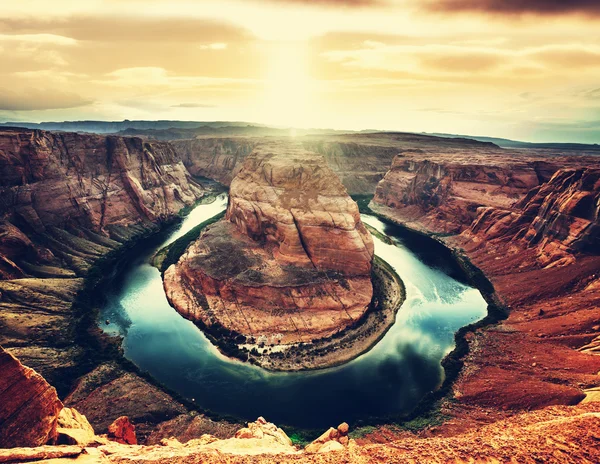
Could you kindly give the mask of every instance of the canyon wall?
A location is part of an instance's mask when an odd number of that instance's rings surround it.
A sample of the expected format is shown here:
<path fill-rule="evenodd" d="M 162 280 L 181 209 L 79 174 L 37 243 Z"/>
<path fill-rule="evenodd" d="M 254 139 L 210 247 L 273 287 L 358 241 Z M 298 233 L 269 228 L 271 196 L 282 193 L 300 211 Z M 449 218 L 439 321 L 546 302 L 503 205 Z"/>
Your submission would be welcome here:
<path fill-rule="evenodd" d="M 180 158 L 191 174 L 205 177 L 215 180 L 228 186 L 241 167 L 243 161 L 252 151 L 260 140 L 255 138 L 230 137 L 228 138 L 200 138 L 184 140 L 174 140 L 170 142 Z"/>
<path fill-rule="evenodd" d="M 226 219 L 207 228 L 199 239 L 189 247 L 177 264 L 170 267 L 164 274 L 166 295 L 179 312 L 188 318 L 202 322 L 208 326 L 218 323 L 229 330 L 251 337 L 286 343 L 305 341 L 327 336 L 342 329 L 361 317 L 371 301 L 372 289 L 370 272 L 373 255 L 373 241 L 361 221 L 357 205 L 351 200 L 342 184 L 320 156 L 306 151 L 299 144 L 271 143 L 259 146 L 245 161 L 242 168 L 231 184 L 229 204 Z"/>
<path fill-rule="evenodd" d="M 70 268 L 80 274 L 87 254 L 100 255 L 116 241 L 127 238 L 127 227 L 160 222 L 172 217 L 184 206 L 192 203 L 202 195 L 202 187 L 194 181 L 170 146 L 165 143 L 145 142 L 140 139 L 82 134 L 6 129 L 0 132 L 0 275 L 8 279 L 36 273 L 34 265 L 39 264 Z M 69 253 L 68 239 L 78 237 L 97 243 L 78 253 Z M 68 255 L 76 256 L 68 264 Z"/>
<path fill-rule="evenodd" d="M 95 320 L 79 323 L 88 317 L 98 297 L 88 299 L 77 306 L 73 304 L 92 265 L 133 238 L 157 231 L 161 223 L 174 219 L 181 208 L 192 204 L 204 194 L 204 188 L 196 183 L 168 144 L 160 142 L 145 142 L 140 139 L 88 134 L 59 133 L 22 129 L 1 129 L 0 134 L 0 344 L 27 366 L 32 367 L 56 387 L 63 399 L 70 392 L 78 378 L 98 366 L 106 352 L 110 352 L 115 347 L 97 345 Z M 156 400 L 156 388 L 135 374 L 125 372 L 116 366 L 105 367 L 94 373 L 92 385 L 97 389 L 102 412 L 109 403 L 120 415 L 129 414 L 153 421 L 148 409 L 158 409 L 157 417 L 168 417 L 185 412 L 185 408 L 163 393 L 160 401 Z M 89 406 L 73 398 L 70 404 L 77 403 L 102 431 L 107 425 L 98 415 L 98 405 Z M 137 398 L 153 398 L 142 405 L 118 399 L 129 395 L 125 387 L 135 388 Z"/>
<path fill-rule="evenodd" d="M 481 269 L 494 286 L 498 300 L 508 311 L 508 319 L 488 328 L 480 329 L 466 337 L 470 352 L 464 360 L 466 365 L 453 388 L 458 401 L 451 408 L 450 414 L 464 420 L 472 420 L 472 408 L 476 405 L 495 415 L 500 410 L 537 408 L 553 404 L 574 404 L 593 394 L 599 383 L 600 357 L 595 355 L 600 338 L 600 256 L 599 235 L 600 183 L 597 157 L 575 156 L 552 156 L 541 160 L 537 153 L 523 152 L 500 157 L 482 154 L 476 158 L 438 153 L 434 157 L 422 152 L 403 153 L 395 158 L 393 165 L 379 185 L 371 205 L 373 210 L 393 221 L 435 236 Z"/>
<path fill-rule="evenodd" d="M 203 137 L 187 140 L 175 140 L 171 142 L 176 151 L 192 174 L 208 177 L 228 185 L 241 168 L 244 160 L 258 144 L 277 142 L 285 143 L 289 142 L 301 144 L 308 151 L 322 155 L 351 195 L 372 194 L 377 184 L 388 170 L 393 157 L 403 150 L 427 147 L 445 148 L 449 150 L 461 150 L 465 152 L 501 150 L 493 144 L 464 139 L 455 139 L 403 133 L 367 133 L 363 134 L 311 135 L 292 137 Z"/>
<path fill-rule="evenodd" d="M 470 225 L 477 216 L 479 207 L 484 206 L 509 208 L 532 189 L 548 179 L 557 168 L 555 164 L 535 160 L 525 161 L 509 155 L 485 157 L 444 152 L 430 152 L 422 150 L 407 150 L 395 157 L 390 169 L 376 188 L 374 202 L 394 209 L 397 214 L 401 214 L 407 221 L 416 222 L 430 232 L 439 233 L 459 233 Z"/>
<path fill-rule="evenodd" d="M 600 246 L 600 169 L 561 169 L 556 172 L 549 181 L 531 189 L 525 197 L 508 209 L 489 207 L 483 207 L 477 210 L 477 218 L 463 234 L 462 240 L 469 240 L 474 243 L 495 240 L 512 243 L 514 247 L 534 247 L 538 254 L 538 263 L 543 266 L 551 265 L 556 266 L 575 262 L 575 255 L 599 254 Z"/>

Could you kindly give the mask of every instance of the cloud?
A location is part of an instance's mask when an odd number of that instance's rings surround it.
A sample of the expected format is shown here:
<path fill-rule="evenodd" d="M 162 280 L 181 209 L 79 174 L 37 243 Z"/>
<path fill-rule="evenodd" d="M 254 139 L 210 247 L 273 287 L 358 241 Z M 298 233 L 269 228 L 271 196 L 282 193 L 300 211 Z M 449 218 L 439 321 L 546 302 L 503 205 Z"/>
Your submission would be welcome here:
<path fill-rule="evenodd" d="M 63 45 L 84 41 L 117 42 L 149 42 L 216 43 L 237 42 L 249 39 L 253 36 L 243 27 L 222 21 L 198 18 L 165 18 L 118 16 L 100 14 L 96 16 L 81 15 L 43 20 L 32 17 L 0 18 L 0 29 L 4 32 L 0 37 L 20 37 L 29 40 L 41 40 L 58 42 Z"/>
<path fill-rule="evenodd" d="M 0 42 L 17 42 L 35 44 L 41 45 L 45 44 L 49 45 L 68 46 L 76 45 L 78 40 L 68 37 L 54 34 L 42 33 L 33 33 L 31 34 L 0 34 Z"/>
<path fill-rule="evenodd" d="M 218 42 L 219 43 L 204 44 L 199 46 L 200 49 L 207 50 L 223 50 L 227 48 L 227 44 L 226 43 Z"/>
<path fill-rule="evenodd" d="M 271 3 L 280 3 L 297 4 L 312 6 L 328 6 L 345 7 L 352 8 L 358 7 L 381 6 L 389 2 L 385 0 L 265 0 Z"/>
<path fill-rule="evenodd" d="M 504 61 L 501 56 L 485 53 L 468 53 L 460 54 L 456 53 L 453 55 L 432 55 L 421 58 L 421 63 L 425 66 L 432 69 L 440 71 L 463 72 L 466 70 L 473 72 L 490 71 Z"/>
<path fill-rule="evenodd" d="M 364 41 L 361 47 L 351 50 L 332 50 L 324 52 L 320 55 L 330 62 L 359 71 L 377 71 L 381 76 L 385 73 L 397 73 L 399 77 L 427 80 L 461 78 L 466 80 L 481 79 L 484 75 L 492 78 L 521 79 L 563 75 L 577 72 L 582 69 L 600 67 L 600 47 L 581 43 L 563 44 L 550 44 L 538 47 L 493 45 L 460 45 L 437 43 L 429 43 L 418 45 L 390 45 L 374 41 Z"/>
<path fill-rule="evenodd" d="M 21 91 L 17 91 L 0 88 L 0 110 L 9 111 L 28 111 L 73 108 L 89 105 L 93 101 L 85 99 L 78 95 L 54 89 L 25 89 Z"/>
<path fill-rule="evenodd" d="M 100 78 L 90 81 L 92 83 L 112 87 L 118 87 L 126 89 L 162 89 L 172 92 L 176 90 L 186 89 L 189 90 L 202 87 L 211 88 L 231 87 L 240 86 L 250 86 L 260 84 L 260 81 L 251 79 L 222 78 L 202 76 L 183 76 L 172 73 L 161 67 L 135 67 L 119 69 L 106 74 Z"/>
<path fill-rule="evenodd" d="M 216 106 L 217 105 L 199 103 L 195 103 L 189 102 L 191 103 L 180 103 L 175 105 L 171 105 L 172 108 L 215 108 Z"/>
<path fill-rule="evenodd" d="M 452 12 L 480 12 L 494 14 L 500 14 L 517 15 L 522 14 L 555 15 L 574 13 L 590 15 L 600 15 L 600 2 L 597 0 L 435 0 L 426 4 L 426 8 L 431 11 Z"/>

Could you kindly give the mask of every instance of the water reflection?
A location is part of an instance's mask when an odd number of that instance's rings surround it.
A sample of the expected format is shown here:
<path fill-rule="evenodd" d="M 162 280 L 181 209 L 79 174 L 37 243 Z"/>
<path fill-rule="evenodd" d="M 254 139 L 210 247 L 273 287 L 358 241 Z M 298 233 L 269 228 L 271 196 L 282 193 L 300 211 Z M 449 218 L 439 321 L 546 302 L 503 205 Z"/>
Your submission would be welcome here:
<path fill-rule="evenodd" d="M 146 262 L 153 249 L 133 263 L 117 277 L 100 318 L 112 321 L 104 330 L 123 335 L 125 356 L 169 387 L 190 398 L 206 409 L 251 419 L 261 415 L 274 422 L 305 427 L 324 427 L 344 420 L 350 422 L 370 416 L 383 416 L 409 412 L 426 393 L 438 387 L 444 377 L 440 361 L 453 347 L 453 335 L 460 327 L 484 317 L 487 305 L 478 291 L 451 278 L 448 274 L 425 263 L 423 258 L 410 250 L 404 237 L 376 218 L 363 215 L 363 220 L 394 240 L 393 246 L 375 238 L 375 252 L 394 267 L 406 285 L 407 299 L 398 314 L 396 323 L 375 348 L 344 366 L 325 370 L 299 373 L 272 373 L 222 356 L 194 325 L 180 316 L 167 304 L 159 272 Z M 197 224 L 215 215 L 226 207 L 226 197 L 222 196 L 214 204 L 198 206 L 162 246 L 181 236 Z"/>

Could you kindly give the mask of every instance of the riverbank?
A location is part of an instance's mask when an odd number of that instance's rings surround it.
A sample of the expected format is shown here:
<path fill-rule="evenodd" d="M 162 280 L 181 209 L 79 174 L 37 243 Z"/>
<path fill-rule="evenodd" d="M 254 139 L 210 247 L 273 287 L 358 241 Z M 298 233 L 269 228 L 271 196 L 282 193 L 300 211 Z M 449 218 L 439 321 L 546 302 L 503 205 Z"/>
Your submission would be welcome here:
<path fill-rule="evenodd" d="M 90 413 L 98 415 L 99 413 L 97 410 L 100 404 L 98 400 L 98 396 L 102 394 L 101 398 L 110 401 L 111 396 L 110 395 L 114 392 L 110 392 L 108 387 L 107 389 L 105 383 L 97 390 L 93 384 L 91 388 L 85 388 L 79 396 L 78 400 L 86 404 L 92 412 Z M 400 420 L 402 420 L 402 416 L 398 415 L 391 415 L 387 418 L 383 418 L 378 412 L 378 415 L 374 415 L 371 417 L 364 416 L 364 424 L 391 423 L 399 423 Z M 333 340 L 333 343 L 329 345 L 333 347 L 332 352 L 335 356 L 335 351 L 336 347 L 340 340 Z M 377 342 L 376 337 L 371 339 L 374 341 L 371 343 L 365 343 L 365 350 L 368 350 L 369 346 L 371 346 Z M 354 357 L 359 355 L 361 353 L 358 351 L 365 351 L 358 348 L 350 356 Z M 85 396 L 89 397 L 94 398 L 94 401 L 85 401 Z M 92 377 L 95 376 L 101 376 L 102 372 L 94 372 Z M 123 378 L 119 377 L 117 384 L 122 381 L 124 381 L 128 378 Z M 196 392 L 195 394 L 187 396 L 190 398 L 196 396 Z M 417 422 L 414 422 L 411 426 L 417 426 Z M 189 407 L 189 401 L 184 403 L 186 403 L 186 407 Z M 134 252 L 133 256 L 139 255 L 139 253 Z M 279 422 L 282 424 L 286 423 L 280 419 Z M 393 325 L 393 321 L 390 321 L 390 326 Z M 189 414 L 183 413 L 184 416 L 189 416 Z M 365 329 L 369 327 L 368 325 L 364 325 Z M 103 376 L 102 383 L 106 377 L 107 376 Z M 161 412 L 161 418 L 165 417 Z M 116 402 L 118 407 L 122 406 Z M 421 422 L 422 424 L 426 424 L 428 422 Z M 342 364 L 348 361 L 341 361 Z M 352 419 L 356 422 L 357 420 L 356 418 Z M 144 403 L 148 404 L 145 399 Z M 125 263 L 128 259 L 124 259 Z M 109 378 L 108 380 L 110 384 L 111 383 Z M 142 251 L 141 254 L 145 254 Z M 382 334 L 386 332 L 384 330 Z M 262 347 L 266 349 L 268 347 Z M 160 401 L 158 405 L 160 407 Z M 112 405 L 114 402 L 110 404 Z"/>

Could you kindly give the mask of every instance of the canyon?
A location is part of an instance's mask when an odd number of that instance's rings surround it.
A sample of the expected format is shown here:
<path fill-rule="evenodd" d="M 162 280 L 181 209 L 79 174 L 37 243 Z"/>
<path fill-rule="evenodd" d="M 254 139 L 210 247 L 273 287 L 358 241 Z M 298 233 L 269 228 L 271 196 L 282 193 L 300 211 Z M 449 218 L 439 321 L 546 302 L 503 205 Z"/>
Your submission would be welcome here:
<path fill-rule="evenodd" d="M 306 150 L 322 155 L 351 195 L 365 194 L 372 195 L 378 183 L 389 169 L 391 161 L 401 151 L 415 147 L 437 150 L 446 148 L 457 152 L 478 153 L 495 153 L 500 155 L 504 152 L 494 144 L 465 139 L 443 138 L 414 134 L 365 133 L 367 134 L 307 135 L 296 139 Z M 286 140 L 286 137 L 213 137 L 206 135 L 184 140 L 172 140 L 171 143 L 185 165 L 192 174 L 208 177 L 229 185 L 242 166 L 244 160 L 257 145 L 274 140 Z"/>
<path fill-rule="evenodd" d="M 132 416 L 137 421 L 153 424 L 188 412 L 187 408 L 119 361 L 118 348 L 109 340 L 99 337 L 92 310 L 103 297 L 88 290 L 117 264 L 116 257 L 126 249 L 135 250 L 135 241 L 154 234 L 167 224 L 177 220 L 179 211 L 204 197 L 205 189 L 192 178 L 169 144 L 149 142 L 136 138 L 5 128 L 0 131 L 0 345 L 26 365 L 38 372 L 57 389 L 60 397 L 68 405 L 77 404 L 99 429 L 105 430 L 112 421 L 106 415 L 106 404 L 111 404 L 115 414 Z M 106 262 L 106 270 L 100 270 L 101 262 Z M 143 424 L 140 431 L 146 433 Z"/>
<path fill-rule="evenodd" d="M 24 461 L 54 457 L 74 462 L 341 462 L 472 462 L 517 461 L 597 462 L 600 419 L 598 404 L 600 351 L 599 158 L 589 154 L 540 149 L 506 150 L 489 143 L 409 134 L 341 134 L 301 137 L 297 140 L 257 137 L 202 137 L 168 143 L 141 138 L 3 128 L 0 132 L 0 345 L 0 363 L 13 371 L 14 388 L 40 398 L 31 406 L 37 427 L 4 410 L 21 428 L 0 430 L 20 430 L 22 441 L 2 441 L 10 446 L 31 446 L 0 452 L 0 460 Z M 193 176 L 206 176 L 231 186 L 226 219 L 207 227 L 200 239 L 187 248 L 179 264 L 165 272 L 165 286 L 177 288 L 171 299 L 182 299 L 184 277 L 216 302 L 217 287 L 229 306 L 238 295 L 250 306 L 265 298 L 297 311 L 298 298 L 276 301 L 274 294 L 251 293 L 265 265 L 289 284 L 292 266 L 294 280 L 325 271 L 335 271 L 337 286 L 320 281 L 326 290 L 351 294 L 358 315 L 370 301 L 373 250 L 354 203 L 345 194 L 376 194 L 369 206 L 374 213 L 425 235 L 451 249 L 468 272 L 478 268 L 491 286 L 485 287 L 488 300 L 507 314 L 462 334 L 458 340 L 460 374 L 436 408 L 444 419 L 415 433 L 385 424 L 346 442 L 342 433 L 321 454 L 290 445 L 274 425 L 260 419 L 248 426 L 209 418 L 167 391 L 120 358 L 119 349 L 85 318 L 94 301 L 81 298 L 81 290 L 96 277 L 97 265 L 120 250 L 136 251 L 134 241 L 177 219 L 177 213 L 209 193 Z M 127 415 L 134 424 L 140 445 L 117 443 L 101 436 L 84 445 L 39 446 L 56 438 L 62 404 L 83 414 L 98 433 L 107 434 L 114 420 Z M 231 260 L 210 261 L 214 251 L 248 257 L 248 276 L 232 268 Z M 341 321 L 319 319 L 304 332 L 308 338 L 329 335 Z M 320 247 L 313 233 L 318 230 L 342 239 L 335 250 Z M 288 186 L 304 185 L 309 210 L 295 203 L 296 195 L 285 196 Z M 277 153 L 304 159 L 292 169 L 281 167 Z M 290 341 L 298 333 L 279 326 L 268 334 Z M 318 295 L 330 311 L 341 312 L 339 300 Z M 180 311 L 198 312 L 202 305 L 172 302 Z M 25 395 L 0 404 L 17 410 Z M 225 272 L 225 280 L 198 269 Z M 242 331 L 246 320 L 230 327 Z M 340 284 L 350 279 L 350 291 Z"/>
<path fill-rule="evenodd" d="M 313 344 L 360 324 L 371 304 L 373 293 L 371 277 L 374 248 L 370 234 L 360 220 L 358 206 L 347 194 L 345 188 L 326 164 L 322 156 L 309 152 L 297 143 L 272 142 L 258 145 L 246 159 L 230 186 L 229 201 L 225 218 L 207 228 L 196 242 L 189 246 L 177 264 L 170 266 L 164 273 L 164 285 L 169 302 L 185 317 L 199 323 L 213 333 L 218 327 L 220 337 L 235 338 L 238 344 L 262 352 L 264 345 L 277 345 L 279 351 L 306 343 Z M 262 356 L 253 359 L 265 366 Z M 271 361 L 267 367 L 274 368 L 278 365 Z"/>
<path fill-rule="evenodd" d="M 488 421 L 512 411 L 562 404 L 575 404 L 593 400 L 599 381 L 600 358 L 593 355 L 598 338 L 600 310 L 600 296 L 598 284 L 600 265 L 598 224 L 600 187 L 597 157 L 571 157 L 549 158 L 543 163 L 535 154 L 527 159 L 506 156 L 503 160 L 479 158 L 476 163 L 469 159 L 413 152 L 399 154 L 378 187 L 370 206 L 373 210 L 395 222 L 420 231 L 442 242 L 483 271 L 493 286 L 494 296 L 507 313 L 507 318 L 489 327 L 478 329 L 467 337 L 468 353 L 459 379 L 453 387 L 455 402 L 446 413 L 460 419 L 462 428 L 474 420 Z M 490 416 L 476 418 L 473 414 L 473 407 L 483 407 Z"/>

